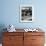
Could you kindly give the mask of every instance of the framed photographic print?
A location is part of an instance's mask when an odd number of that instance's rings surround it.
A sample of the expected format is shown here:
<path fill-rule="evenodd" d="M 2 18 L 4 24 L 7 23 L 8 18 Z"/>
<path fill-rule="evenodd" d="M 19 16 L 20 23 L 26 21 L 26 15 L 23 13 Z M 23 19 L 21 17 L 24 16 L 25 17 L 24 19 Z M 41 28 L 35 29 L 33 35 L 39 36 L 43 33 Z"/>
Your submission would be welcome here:
<path fill-rule="evenodd" d="M 20 5 L 20 22 L 32 22 L 34 17 L 34 7 L 31 5 Z"/>

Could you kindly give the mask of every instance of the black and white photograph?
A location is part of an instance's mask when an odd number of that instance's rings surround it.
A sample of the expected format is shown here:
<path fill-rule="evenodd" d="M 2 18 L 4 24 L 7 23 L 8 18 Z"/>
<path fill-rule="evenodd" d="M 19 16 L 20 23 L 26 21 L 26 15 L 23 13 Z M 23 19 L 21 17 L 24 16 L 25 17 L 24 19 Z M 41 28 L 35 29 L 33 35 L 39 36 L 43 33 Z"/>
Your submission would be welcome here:
<path fill-rule="evenodd" d="M 33 15 L 33 9 L 32 5 L 22 5 L 20 8 L 20 21 L 23 22 L 32 22 L 33 18 L 32 19 Z"/>

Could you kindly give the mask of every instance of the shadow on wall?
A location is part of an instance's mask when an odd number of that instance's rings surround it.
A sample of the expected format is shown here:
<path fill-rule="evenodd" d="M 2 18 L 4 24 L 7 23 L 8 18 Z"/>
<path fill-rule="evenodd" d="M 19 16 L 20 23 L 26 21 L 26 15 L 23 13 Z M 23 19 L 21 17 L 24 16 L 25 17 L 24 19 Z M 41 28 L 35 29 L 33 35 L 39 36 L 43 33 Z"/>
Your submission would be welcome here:
<path fill-rule="evenodd" d="M 3 24 L 0 24 L 0 43 L 2 43 L 2 40 L 3 32 L 7 31 L 3 29 L 7 27 Z"/>

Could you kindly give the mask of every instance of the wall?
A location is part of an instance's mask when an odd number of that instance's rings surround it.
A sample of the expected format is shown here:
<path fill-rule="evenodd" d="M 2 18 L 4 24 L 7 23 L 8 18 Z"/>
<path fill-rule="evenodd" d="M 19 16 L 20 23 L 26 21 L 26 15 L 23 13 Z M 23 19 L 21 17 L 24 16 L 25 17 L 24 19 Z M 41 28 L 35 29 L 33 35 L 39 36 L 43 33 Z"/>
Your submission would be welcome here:
<path fill-rule="evenodd" d="M 46 7 L 45 3 L 46 5 L 46 0 L 0 0 L 0 2 L 1 6 L 0 4 L 1 8 L 0 11 L 1 9 L 0 20 L 0 25 L 3 25 L 3 27 L 9 25 L 9 24 L 13 24 L 16 28 L 27 28 L 31 27 L 29 28 L 34 27 L 38 27 L 39 25 L 46 28 Z M 27 4 L 35 6 L 34 7 L 34 11 L 35 21 L 30 23 L 21 23 L 19 20 L 20 15 L 19 12 L 20 8 L 19 10 L 20 5 L 22 5 L 23 4 Z"/>
<path fill-rule="evenodd" d="M 29 28 L 34 27 L 32 28 L 39 27 L 43 29 L 44 29 L 45 32 L 46 30 L 46 0 L 0 0 L 0 29 L 1 33 L 0 31 L 1 34 L 3 28 L 9 26 L 7 25 L 12 24 L 16 27 L 14 28 Z M 21 23 L 19 20 L 20 15 L 19 12 L 20 8 L 19 10 L 20 5 L 22 5 L 23 4 L 27 4 L 35 6 L 34 7 L 34 11 L 35 21 L 30 23 Z M 40 25 L 41 26 L 39 26 L 39 25 Z M 1 36 L 2 35 L 0 35 L 0 36 Z"/>

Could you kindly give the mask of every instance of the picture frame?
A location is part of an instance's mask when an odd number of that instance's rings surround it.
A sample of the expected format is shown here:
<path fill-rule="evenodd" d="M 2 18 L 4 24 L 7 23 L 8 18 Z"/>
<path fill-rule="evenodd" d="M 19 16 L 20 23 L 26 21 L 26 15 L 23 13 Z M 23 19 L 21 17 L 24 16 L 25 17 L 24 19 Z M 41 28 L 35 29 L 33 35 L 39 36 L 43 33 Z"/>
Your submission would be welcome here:
<path fill-rule="evenodd" d="M 20 22 L 33 22 L 34 18 L 34 9 L 33 5 L 20 5 Z"/>

